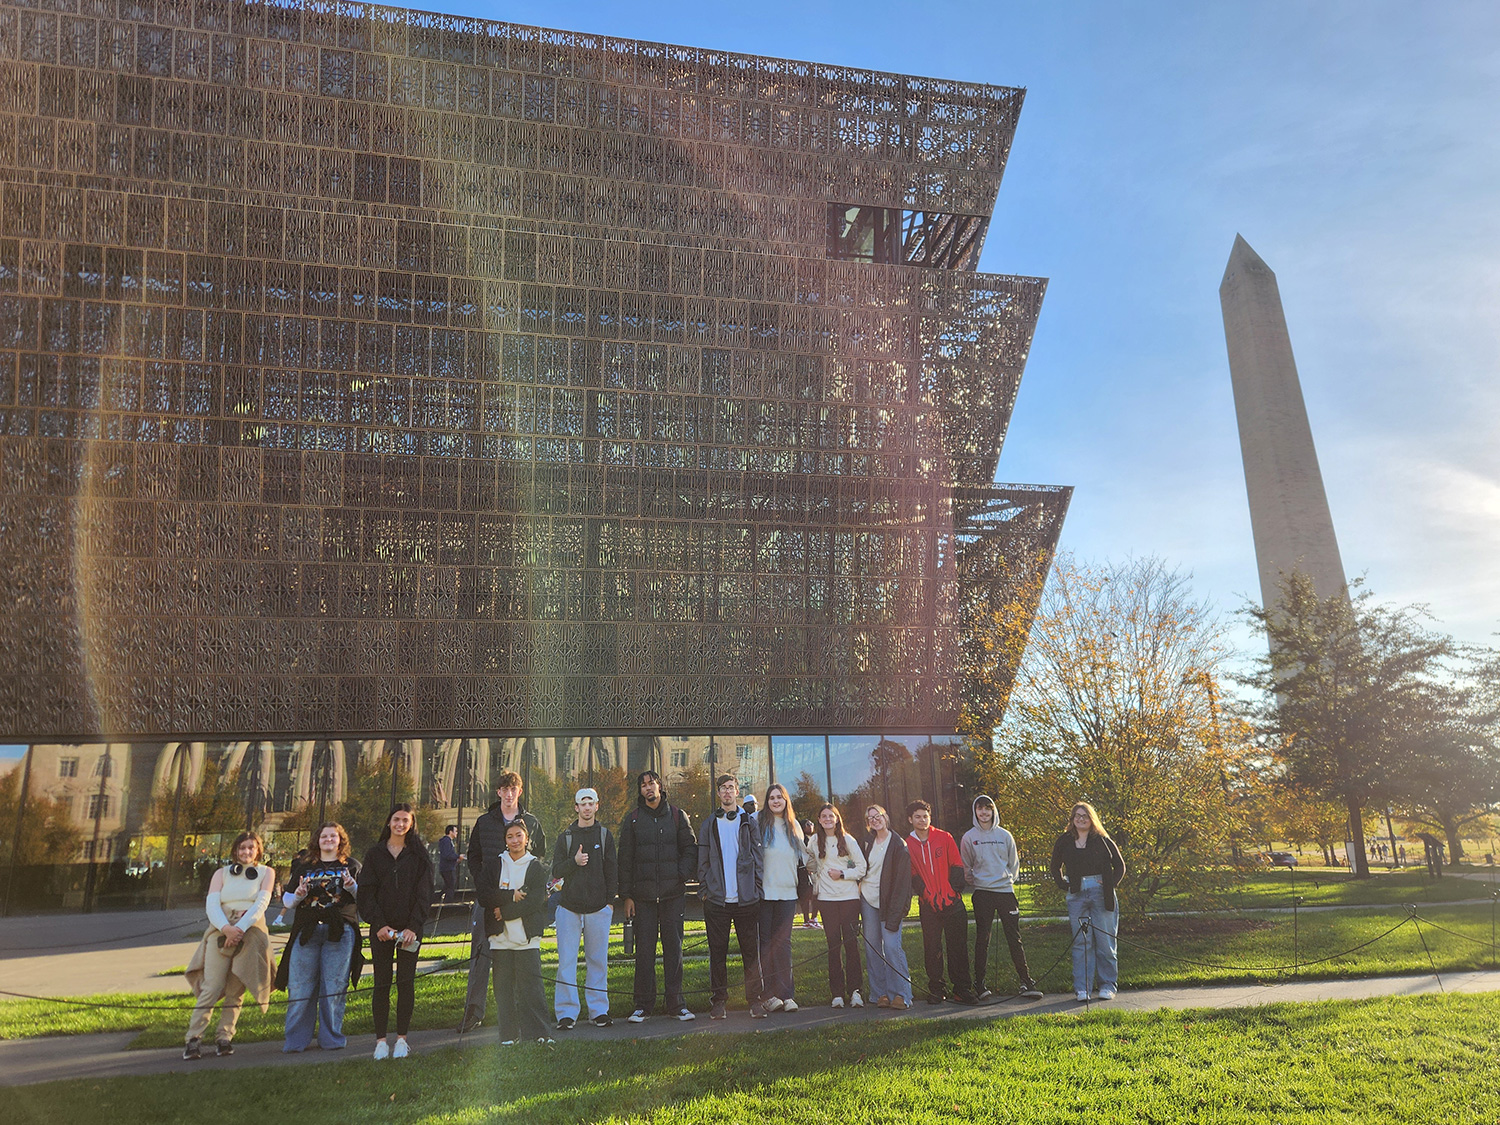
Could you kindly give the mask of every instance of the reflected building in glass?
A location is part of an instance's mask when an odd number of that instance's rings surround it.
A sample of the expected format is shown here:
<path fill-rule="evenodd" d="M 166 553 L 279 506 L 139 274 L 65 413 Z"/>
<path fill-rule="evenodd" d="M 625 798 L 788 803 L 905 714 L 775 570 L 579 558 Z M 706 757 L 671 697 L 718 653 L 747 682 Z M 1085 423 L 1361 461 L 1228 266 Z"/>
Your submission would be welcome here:
<path fill-rule="evenodd" d="M 781 779 L 808 802 L 951 792 L 964 607 L 1013 597 L 1051 559 L 1070 490 L 992 483 L 1046 283 L 976 271 L 1023 97 L 1023 91 L 322 0 L 76 0 L 38 5 L 0 2 L 0 569 L 9 622 L 0 655 L 0 735 L 38 747 L 17 791 L 54 793 L 89 837 L 141 830 L 157 800 L 229 785 L 247 823 L 347 802 L 373 769 L 444 817 L 484 805 L 502 768 L 522 772 L 532 796 L 656 768 L 701 811 L 713 772 L 735 771 L 750 789 Z M 107 818 L 54 770 L 108 742 L 129 772 Z"/>

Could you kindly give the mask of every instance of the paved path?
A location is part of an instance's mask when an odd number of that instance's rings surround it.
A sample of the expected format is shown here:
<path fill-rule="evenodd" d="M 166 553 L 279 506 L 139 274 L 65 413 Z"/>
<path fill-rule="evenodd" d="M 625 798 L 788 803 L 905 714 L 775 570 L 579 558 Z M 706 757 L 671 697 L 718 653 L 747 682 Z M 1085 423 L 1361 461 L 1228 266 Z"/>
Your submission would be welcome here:
<path fill-rule="evenodd" d="M 182 909 L 0 918 L 0 991 L 43 996 L 69 996 L 156 991 L 188 991 L 182 975 L 162 976 L 163 971 L 186 966 L 207 924 L 201 905 Z M 467 930 L 467 907 L 442 920 L 441 933 Z M 272 946 L 279 951 L 282 937 L 275 935 Z"/>
<path fill-rule="evenodd" d="M 1124 991 L 1112 1002 L 1080 1005 L 1067 995 L 1054 995 L 1035 1001 L 1008 1000 L 971 1007 L 952 1004 L 933 1006 L 920 1003 L 908 1015 L 872 1008 L 836 1012 L 828 1008 L 806 1008 L 793 1015 L 778 1014 L 765 1021 L 752 1021 L 744 1011 L 733 1012 L 725 1021 L 709 1021 L 704 1013 L 691 1024 L 658 1017 L 638 1026 L 619 1018 L 611 1029 L 583 1028 L 563 1035 L 567 1040 L 606 1041 L 739 1032 L 767 1032 L 792 1028 L 822 1028 L 872 1020 L 927 1018 L 952 1021 L 1003 1018 L 1027 1015 L 1134 1011 L 1241 1008 L 1271 1003 L 1431 994 L 1441 991 L 1470 993 L 1500 991 L 1500 971 L 1445 975 L 1440 986 L 1433 976 L 1314 981 L 1287 981 L 1271 984 Z M 303 1066 L 348 1059 L 366 1059 L 373 1040 L 359 1039 L 340 1052 L 311 1051 L 293 1056 L 281 1053 L 279 1041 L 238 1045 L 235 1055 L 222 1059 L 209 1055 L 194 1064 L 180 1059 L 181 1047 L 128 1050 L 134 1032 L 0 1042 L 0 1085 L 19 1086 L 55 1080 L 274 1066 Z M 497 1050 L 495 1032 L 489 1027 L 462 1037 L 450 1031 L 416 1032 L 410 1037 L 416 1055 L 450 1047 L 472 1050 Z M 406 1065 L 420 1067 L 419 1059 Z"/>

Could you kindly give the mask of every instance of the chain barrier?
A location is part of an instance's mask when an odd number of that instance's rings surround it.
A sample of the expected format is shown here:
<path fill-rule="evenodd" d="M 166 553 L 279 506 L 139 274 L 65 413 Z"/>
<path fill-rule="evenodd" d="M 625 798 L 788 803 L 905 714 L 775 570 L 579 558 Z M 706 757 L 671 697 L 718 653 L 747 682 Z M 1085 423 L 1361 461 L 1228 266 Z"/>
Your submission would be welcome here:
<path fill-rule="evenodd" d="M 1071 939 L 1047 968 L 1033 978 L 1038 981 L 1049 980 L 1077 944 L 1095 930 L 1130 948 L 1170 961 L 1201 968 L 1281 975 L 1339 960 L 1379 943 L 1410 924 L 1415 929 L 1439 987 L 1445 991 L 1433 951 L 1422 928 L 1424 923 L 1431 930 L 1480 946 L 1493 945 L 1422 917 L 1414 904 L 1407 904 L 1408 914 L 1397 923 L 1373 937 L 1341 951 L 1318 958 L 1275 964 L 1245 964 L 1204 960 L 1167 952 L 1124 936 L 1094 925 L 1090 919 L 1083 919 Z M 182 1013 L 191 1011 L 195 998 L 186 994 L 180 1003 L 163 1004 L 153 1003 L 105 1002 L 36 995 L 0 988 L 0 996 L 60 1006 L 131 1011 L 168 1011 Z M 860 924 L 861 939 L 868 956 L 877 955 L 890 971 L 912 986 L 914 997 L 918 987 L 912 977 L 897 970 Z M 471 954 L 458 968 L 448 968 L 448 959 L 416 975 L 425 977 L 446 971 L 460 972 L 471 968 L 477 957 Z M 44 948 L 72 948 L 138 938 L 181 928 L 181 924 L 122 938 Z M 305 997 L 272 997 L 268 1006 L 284 1006 L 301 1001 L 319 1001 L 325 994 L 320 990 Z M 818 952 L 790 966 L 792 972 L 820 960 L 827 952 Z M 603 990 L 608 996 L 634 999 L 633 991 L 607 988 Z M 681 990 L 684 996 L 711 995 L 712 987 Z M 706 936 L 683 948 L 683 953 L 709 943 Z M 541 979 L 557 988 L 560 984 L 557 978 L 543 974 Z M 1015 999 L 1021 994 L 1012 992 L 1006 999 Z M 345 993 L 359 991 L 357 983 Z M 601 991 L 585 987 L 586 993 Z"/>

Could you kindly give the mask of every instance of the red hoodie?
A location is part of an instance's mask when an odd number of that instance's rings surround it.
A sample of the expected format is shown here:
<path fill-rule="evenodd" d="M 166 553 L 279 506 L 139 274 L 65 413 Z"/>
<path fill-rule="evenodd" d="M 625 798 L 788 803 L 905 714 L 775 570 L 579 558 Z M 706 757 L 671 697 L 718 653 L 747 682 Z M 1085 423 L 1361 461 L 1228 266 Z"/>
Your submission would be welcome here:
<path fill-rule="evenodd" d="M 962 867 L 963 863 L 959 849 L 952 835 L 935 827 L 929 829 L 927 841 L 920 840 L 914 832 L 909 835 L 907 841 L 913 875 L 919 886 L 921 899 L 935 909 L 942 910 L 951 904 L 956 896 L 950 881 L 950 867 Z"/>

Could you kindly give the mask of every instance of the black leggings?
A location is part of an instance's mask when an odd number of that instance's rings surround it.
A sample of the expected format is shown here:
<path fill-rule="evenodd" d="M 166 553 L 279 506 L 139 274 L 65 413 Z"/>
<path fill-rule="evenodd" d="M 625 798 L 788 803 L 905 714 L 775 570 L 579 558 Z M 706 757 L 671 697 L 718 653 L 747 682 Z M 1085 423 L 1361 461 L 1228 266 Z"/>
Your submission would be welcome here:
<path fill-rule="evenodd" d="M 373 980 L 371 1007 L 376 1039 L 384 1038 L 388 1032 L 393 956 L 397 997 L 396 1016 L 396 1033 L 402 1037 L 408 1032 L 414 1007 L 414 986 L 417 963 L 417 952 L 400 950 L 396 942 L 389 942 L 371 937 Z"/>

